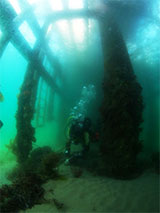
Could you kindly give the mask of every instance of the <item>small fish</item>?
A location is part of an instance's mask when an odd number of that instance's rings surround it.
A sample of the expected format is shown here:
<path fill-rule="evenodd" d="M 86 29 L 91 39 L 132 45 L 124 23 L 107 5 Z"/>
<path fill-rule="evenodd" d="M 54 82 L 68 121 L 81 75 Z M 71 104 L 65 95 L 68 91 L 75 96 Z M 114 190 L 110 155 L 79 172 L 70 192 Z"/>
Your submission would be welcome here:
<path fill-rule="evenodd" d="M 3 102 L 4 101 L 4 97 L 2 93 L 0 91 L 0 102 Z"/>

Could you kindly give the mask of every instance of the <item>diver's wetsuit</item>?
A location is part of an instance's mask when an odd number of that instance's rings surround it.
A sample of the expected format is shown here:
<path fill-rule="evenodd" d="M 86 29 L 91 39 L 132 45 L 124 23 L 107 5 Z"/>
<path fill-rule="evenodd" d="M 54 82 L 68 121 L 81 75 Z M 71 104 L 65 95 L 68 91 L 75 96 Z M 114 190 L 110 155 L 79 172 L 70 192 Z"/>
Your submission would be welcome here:
<path fill-rule="evenodd" d="M 70 155 L 71 144 L 73 143 L 77 145 L 77 144 L 81 144 L 82 146 L 82 150 L 81 155 L 84 156 L 85 156 L 88 151 L 89 151 L 90 135 L 91 122 L 89 118 L 85 118 L 84 121 L 75 120 L 72 124 L 69 133 L 69 140 L 66 145 L 66 149 L 65 153 L 67 156 L 71 156 Z"/>

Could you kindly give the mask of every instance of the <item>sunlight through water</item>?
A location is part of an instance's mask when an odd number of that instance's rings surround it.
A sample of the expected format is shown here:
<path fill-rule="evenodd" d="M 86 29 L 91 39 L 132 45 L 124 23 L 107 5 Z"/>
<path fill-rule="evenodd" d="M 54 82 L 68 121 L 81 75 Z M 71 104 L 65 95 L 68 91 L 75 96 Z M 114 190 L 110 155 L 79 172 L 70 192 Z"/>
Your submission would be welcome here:
<path fill-rule="evenodd" d="M 33 33 L 32 32 L 32 31 L 26 21 L 23 22 L 23 23 L 19 28 L 20 31 L 23 35 L 30 45 L 32 48 L 34 46 L 36 39 Z"/>
<path fill-rule="evenodd" d="M 83 0 L 69 0 L 69 9 L 82 9 L 83 7 Z"/>
<path fill-rule="evenodd" d="M 62 21 L 58 21 L 57 24 L 59 29 L 62 34 L 62 35 L 66 40 L 70 40 L 71 37 L 69 29 L 69 22 L 66 20 L 60 20 Z"/>
<path fill-rule="evenodd" d="M 2 36 L 2 31 L 0 29 L 0 40 Z"/>
<path fill-rule="evenodd" d="M 10 3 L 13 7 L 17 14 L 20 14 L 21 12 L 21 10 L 17 1 L 18 0 L 9 0 Z"/>
<path fill-rule="evenodd" d="M 74 35 L 75 41 L 78 43 L 82 43 L 84 40 L 84 35 L 85 27 L 83 19 L 74 19 L 76 20 L 72 20 L 72 24 Z"/>
<path fill-rule="evenodd" d="M 55 1 L 51 0 L 50 1 L 50 3 L 52 10 L 59 11 L 63 10 L 63 5 L 61 0 L 53 0 Z"/>

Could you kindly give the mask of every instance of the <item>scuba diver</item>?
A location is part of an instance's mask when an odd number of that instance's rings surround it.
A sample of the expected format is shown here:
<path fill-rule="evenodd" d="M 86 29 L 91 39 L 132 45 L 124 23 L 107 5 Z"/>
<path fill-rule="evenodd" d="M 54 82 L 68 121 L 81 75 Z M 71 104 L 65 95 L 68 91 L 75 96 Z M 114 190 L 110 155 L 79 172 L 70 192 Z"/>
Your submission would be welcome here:
<path fill-rule="evenodd" d="M 68 164 L 75 160 L 75 158 L 82 158 L 84 159 L 89 150 L 90 143 L 91 129 L 91 119 L 87 117 L 83 118 L 85 119 L 79 118 L 73 119 L 71 124 L 69 128 L 68 135 L 68 140 L 66 144 L 65 155 L 67 158 L 65 162 L 65 164 Z M 82 151 L 73 153 L 71 155 L 71 146 L 72 144 L 79 145 L 77 144 L 81 144 L 82 148 Z"/>
<path fill-rule="evenodd" d="M 82 89 L 80 99 L 78 103 L 71 109 L 70 116 L 68 120 L 67 129 L 67 136 L 68 140 L 66 144 L 65 153 L 66 160 L 65 163 L 66 164 L 77 162 L 80 160 L 86 159 L 90 147 L 90 143 L 92 136 L 91 126 L 92 126 L 90 118 L 86 117 L 88 104 L 90 104 L 91 100 L 95 99 L 96 92 L 95 90 L 95 86 L 91 84 L 87 85 L 89 86 L 83 86 Z M 71 155 L 71 146 L 72 144 L 77 145 L 81 145 L 82 149 L 80 152 L 77 152 L 73 151 Z M 74 146 L 73 149 L 74 151 Z"/>

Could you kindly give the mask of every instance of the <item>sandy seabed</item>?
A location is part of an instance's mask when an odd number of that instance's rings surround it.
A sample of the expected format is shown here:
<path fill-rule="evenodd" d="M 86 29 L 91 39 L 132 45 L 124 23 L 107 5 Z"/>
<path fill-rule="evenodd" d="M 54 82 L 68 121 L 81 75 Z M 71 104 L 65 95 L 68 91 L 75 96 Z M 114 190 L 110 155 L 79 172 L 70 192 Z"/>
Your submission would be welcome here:
<path fill-rule="evenodd" d="M 159 175 L 154 173 L 151 171 L 147 171 L 138 178 L 133 180 L 117 180 L 105 177 L 93 176 L 89 173 L 83 170 L 83 174 L 78 178 L 73 177 L 70 171 L 70 167 L 68 166 L 65 168 L 67 176 L 66 180 L 51 180 L 46 183 L 43 186 L 45 190 L 45 202 L 39 205 L 35 205 L 32 209 L 29 209 L 25 211 L 20 211 L 27 213 L 50 213 L 63 212 L 68 213 L 73 212 L 82 213 L 89 212 L 87 213 L 96 212 L 125 212 L 129 213 L 134 212 L 141 213 L 152 212 L 159 212 Z M 63 204 L 63 207 L 59 209 L 56 206 L 53 200 L 56 200 L 60 205 Z"/>

